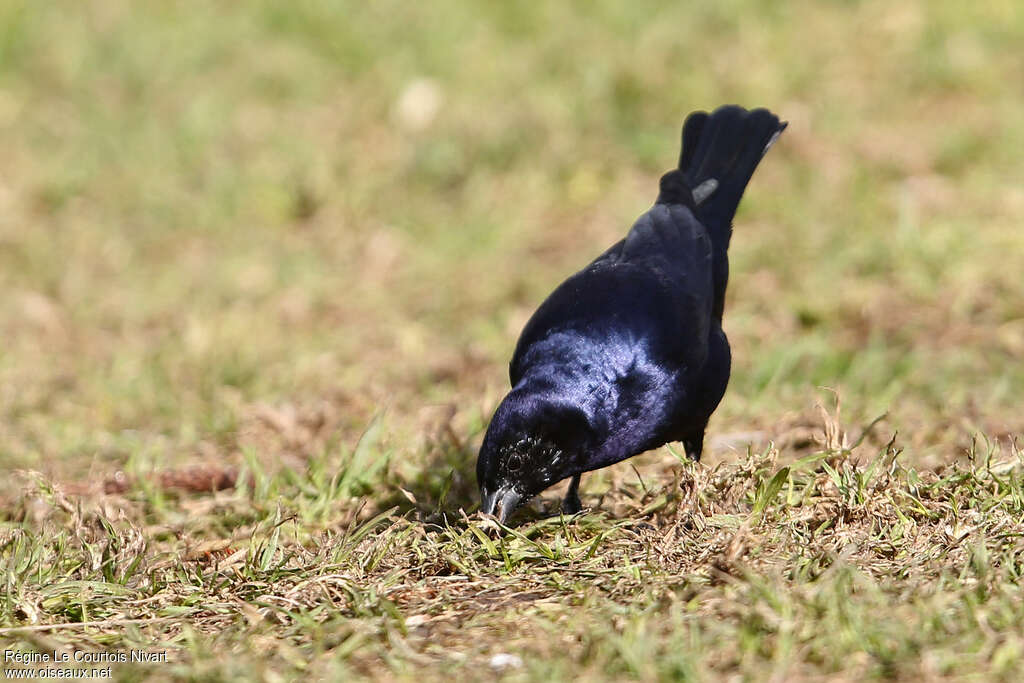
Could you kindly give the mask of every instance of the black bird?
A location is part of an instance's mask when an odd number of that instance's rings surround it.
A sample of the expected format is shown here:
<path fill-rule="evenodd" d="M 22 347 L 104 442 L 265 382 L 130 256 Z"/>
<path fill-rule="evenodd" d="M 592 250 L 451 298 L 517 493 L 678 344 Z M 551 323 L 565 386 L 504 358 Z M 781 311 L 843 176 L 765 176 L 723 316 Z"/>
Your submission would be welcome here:
<path fill-rule="evenodd" d="M 684 123 L 678 168 L 663 175 L 656 204 L 636 221 L 627 236 L 557 288 L 541 305 L 523 329 L 510 364 L 511 390 L 494 413 L 478 456 L 477 473 L 484 514 L 496 514 L 502 522 L 523 502 L 564 478 L 573 478 L 562 508 L 571 514 L 581 508 L 578 494 L 581 472 L 599 469 L 672 441 L 681 441 L 690 459 L 699 460 L 707 421 L 724 394 L 730 374 L 731 350 L 721 325 L 728 274 L 727 253 L 735 211 L 756 166 L 787 125 L 769 110 L 724 106 L 711 113 L 693 112 Z"/>

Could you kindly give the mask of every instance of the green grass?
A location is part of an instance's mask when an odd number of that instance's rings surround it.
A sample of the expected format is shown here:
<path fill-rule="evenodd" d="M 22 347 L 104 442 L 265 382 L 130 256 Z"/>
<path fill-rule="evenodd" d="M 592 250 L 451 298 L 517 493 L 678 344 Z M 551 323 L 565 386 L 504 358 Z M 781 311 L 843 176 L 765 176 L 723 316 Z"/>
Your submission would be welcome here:
<path fill-rule="evenodd" d="M 10 482 L 0 495 L 0 633 L 4 647 L 167 650 L 171 664 L 113 666 L 117 677 L 284 678 L 358 675 L 372 678 L 801 679 L 1014 677 L 1024 663 L 1020 593 L 1022 501 L 1020 390 L 1024 385 L 1024 189 L 1023 12 L 1013 0 L 987 2 L 671 3 L 232 3 L 12 2 L 0 4 L 0 463 Z M 582 517 L 546 517 L 559 493 L 548 493 L 502 534 L 477 518 L 473 460 L 487 419 L 506 387 L 506 362 L 526 316 L 559 281 L 618 239 L 655 197 L 657 177 L 676 159 L 679 127 L 687 112 L 728 102 L 770 106 L 791 123 L 756 175 L 736 221 L 726 322 L 735 360 L 730 388 L 709 429 L 706 462 L 692 468 L 664 449 L 584 478 Z M 490 664 L 499 653 L 519 656 L 499 672 Z"/>

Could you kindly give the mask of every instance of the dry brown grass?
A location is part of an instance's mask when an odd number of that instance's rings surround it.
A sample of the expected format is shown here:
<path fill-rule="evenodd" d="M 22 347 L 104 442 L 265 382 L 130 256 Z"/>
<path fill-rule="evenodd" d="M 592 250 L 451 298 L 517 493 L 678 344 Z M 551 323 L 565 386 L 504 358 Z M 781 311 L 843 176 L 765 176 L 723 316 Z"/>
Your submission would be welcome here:
<path fill-rule="evenodd" d="M 1021 667 L 1019 397 L 1024 382 L 1023 195 L 1024 102 L 1012 84 L 1024 82 L 1024 15 L 1015 2 L 718 3 L 711 5 L 372 3 L 151 5 L 105 2 L 0 3 L 0 465 L 12 483 L 0 492 L 0 640 L 24 649 L 167 649 L 173 665 L 117 668 L 116 675 L 228 679 L 321 677 L 587 679 L 1012 678 Z M 558 281 L 611 244 L 648 205 L 687 111 L 731 101 L 773 107 L 791 124 L 758 173 L 737 218 L 726 325 L 736 359 L 730 389 L 709 430 L 706 463 L 693 468 L 663 450 L 587 476 L 582 495 L 591 512 L 569 520 L 547 517 L 559 492 L 550 492 L 500 535 L 475 519 L 474 452 L 486 421 L 506 386 L 506 363 L 523 322 Z"/>

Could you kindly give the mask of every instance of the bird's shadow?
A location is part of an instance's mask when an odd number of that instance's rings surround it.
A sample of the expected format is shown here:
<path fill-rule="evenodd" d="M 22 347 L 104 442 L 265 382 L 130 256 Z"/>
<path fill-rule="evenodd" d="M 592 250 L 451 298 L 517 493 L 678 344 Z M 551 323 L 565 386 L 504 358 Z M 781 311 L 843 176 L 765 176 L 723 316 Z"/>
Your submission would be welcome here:
<path fill-rule="evenodd" d="M 399 514 L 405 514 L 425 523 L 447 526 L 461 521 L 463 516 L 475 513 L 480 504 L 475 472 L 476 452 L 469 439 L 456 433 L 448 424 L 426 443 L 426 457 L 423 466 L 410 474 L 395 474 L 391 480 L 392 489 L 382 502 L 385 507 L 397 507 Z"/>

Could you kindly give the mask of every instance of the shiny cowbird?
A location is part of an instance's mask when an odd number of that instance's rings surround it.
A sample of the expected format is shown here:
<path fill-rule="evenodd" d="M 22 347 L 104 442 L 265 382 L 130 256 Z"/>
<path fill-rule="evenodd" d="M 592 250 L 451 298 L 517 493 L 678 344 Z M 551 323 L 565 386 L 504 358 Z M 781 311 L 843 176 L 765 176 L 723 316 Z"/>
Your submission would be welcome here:
<path fill-rule="evenodd" d="M 510 364 L 511 390 L 495 411 L 476 462 L 484 514 L 496 515 L 502 523 L 523 502 L 563 479 L 572 478 L 562 509 L 572 514 L 581 508 L 578 492 L 581 473 L 601 468 L 670 442 L 681 441 L 689 458 L 700 459 L 707 422 L 723 396 L 730 376 L 731 352 L 721 323 L 728 275 L 727 253 L 735 211 L 756 166 L 787 125 L 767 110 L 724 105 L 712 113 L 693 112 L 684 123 L 678 168 L 663 175 L 656 204 L 636 221 L 627 236 L 558 287 L 541 305 L 524 327 Z"/>

